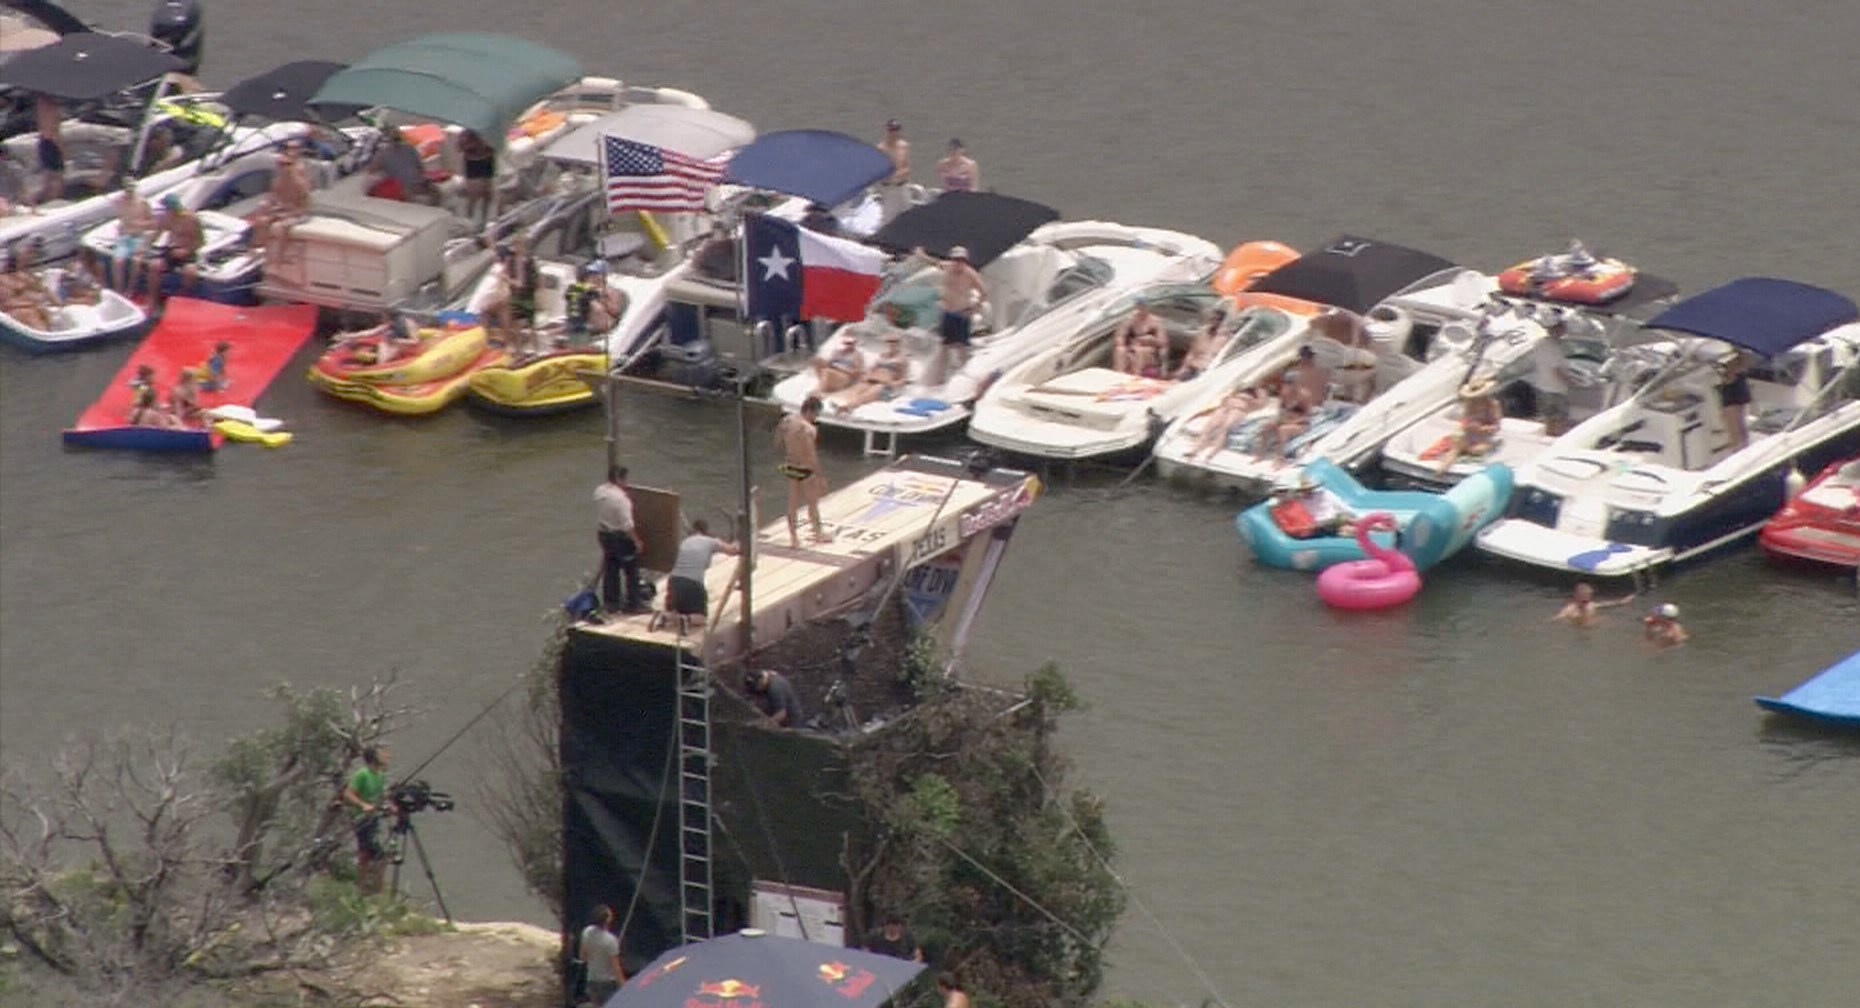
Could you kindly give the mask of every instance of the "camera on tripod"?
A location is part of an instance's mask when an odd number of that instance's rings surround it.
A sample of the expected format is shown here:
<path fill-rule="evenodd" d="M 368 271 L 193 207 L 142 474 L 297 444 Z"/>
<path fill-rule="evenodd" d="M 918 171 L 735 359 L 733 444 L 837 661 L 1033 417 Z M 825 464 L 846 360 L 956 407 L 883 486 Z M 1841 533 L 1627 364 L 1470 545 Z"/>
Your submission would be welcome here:
<path fill-rule="evenodd" d="M 389 793 L 389 800 L 396 814 L 404 818 L 429 808 L 438 812 L 451 812 L 455 807 L 455 801 L 448 793 L 435 791 L 426 780 L 409 780 L 394 785 Z"/>

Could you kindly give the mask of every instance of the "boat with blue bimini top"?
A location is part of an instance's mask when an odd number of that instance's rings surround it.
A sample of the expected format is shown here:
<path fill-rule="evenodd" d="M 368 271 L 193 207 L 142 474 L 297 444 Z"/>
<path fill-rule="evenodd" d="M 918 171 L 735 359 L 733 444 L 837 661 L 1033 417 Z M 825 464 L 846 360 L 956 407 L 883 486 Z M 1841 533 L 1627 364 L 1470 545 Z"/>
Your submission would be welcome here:
<path fill-rule="evenodd" d="M 1383 491 L 1366 489 L 1342 467 L 1320 458 L 1306 465 L 1301 474 L 1282 479 L 1273 497 L 1241 512 L 1236 519 L 1237 532 L 1258 562 L 1268 566 L 1316 572 L 1343 562 L 1367 559 L 1357 537 L 1334 526 L 1333 519 L 1387 512 L 1394 520 L 1398 533 L 1374 532 L 1371 539 L 1407 555 L 1417 570 L 1425 570 L 1452 556 L 1469 544 L 1476 532 L 1501 516 L 1512 491 L 1512 473 L 1507 466 L 1492 464 L 1441 494 L 1418 491 Z"/>
<path fill-rule="evenodd" d="M 1625 400 L 1576 426 L 1521 468 L 1509 516 L 1480 533 L 1477 546 L 1490 554 L 1546 568 L 1605 577 L 1625 576 L 1703 555 L 1754 533 L 1785 501 L 1789 474 L 1818 468 L 1860 449 L 1860 307 L 1841 294 L 1794 281 L 1755 277 L 1740 279 L 1671 306 L 1646 324 L 1677 336 L 1670 361 Z"/>

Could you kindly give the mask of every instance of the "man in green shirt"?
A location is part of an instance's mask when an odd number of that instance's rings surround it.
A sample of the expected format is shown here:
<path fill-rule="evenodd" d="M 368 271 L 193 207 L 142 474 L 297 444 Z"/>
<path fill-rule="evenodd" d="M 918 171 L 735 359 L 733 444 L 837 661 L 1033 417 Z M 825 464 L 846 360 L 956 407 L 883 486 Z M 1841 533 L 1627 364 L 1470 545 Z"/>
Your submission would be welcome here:
<path fill-rule="evenodd" d="M 369 747 L 363 751 L 363 765 L 352 774 L 342 795 L 342 800 L 354 810 L 354 832 L 357 844 L 357 865 L 358 885 L 365 894 L 381 892 L 385 867 L 385 850 L 381 841 L 381 820 L 387 811 L 381 808 L 387 783 L 385 771 L 388 765 L 388 750 L 384 747 Z"/>

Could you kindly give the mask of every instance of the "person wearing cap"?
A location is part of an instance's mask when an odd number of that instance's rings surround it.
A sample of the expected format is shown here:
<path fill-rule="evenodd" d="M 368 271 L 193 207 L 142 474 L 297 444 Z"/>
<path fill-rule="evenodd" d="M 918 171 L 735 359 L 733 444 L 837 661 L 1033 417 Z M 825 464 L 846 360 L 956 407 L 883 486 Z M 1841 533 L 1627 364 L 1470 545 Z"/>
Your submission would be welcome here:
<path fill-rule="evenodd" d="M 1570 597 L 1552 618 L 1552 622 L 1564 622 L 1577 627 L 1590 627 L 1600 620 L 1600 610 L 1621 606 L 1630 603 L 1637 597 L 1637 593 L 1631 593 L 1619 599 L 1600 601 L 1595 599 L 1593 586 L 1586 582 L 1578 582 L 1574 587 Z"/>
<path fill-rule="evenodd" d="M 152 312 L 160 312 L 163 296 L 163 282 L 170 271 L 180 273 L 183 290 L 198 280 L 198 254 L 205 241 L 204 229 L 198 217 L 186 208 L 179 194 L 171 193 L 163 197 L 155 225 L 157 233 L 148 261 L 151 307 Z"/>
<path fill-rule="evenodd" d="M 1645 638 L 1659 647 L 1667 647 L 1682 644 L 1688 639 L 1688 634 L 1679 621 L 1679 608 L 1674 603 L 1664 603 L 1654 608 L 1643 621 Z"/>
<path fill-rule="evenodd" d="M 1302 473 L 1288 482 L 1293 497 L 1304 506 L 1317 535 L 1354 535 L 1354 524 L 1357 517 L 1332 490 L 1314 480 L 1307 474 Z"/>
<path fill-rule="evenodd" d="M 137 267 L 155 231 L 155 215 L 147 200 L 142 196 L 135 180 L 126 181 L 117 198 L 118 233 L 111 249 L 110 282 L 115 289 L 132 294 L 139 278 Z"/>
<path fill-rule="evenodd" d="M 1113 369 L 1122 373 L 1150 377 L 1160 376 L 1167 345 L 1167 337 L 1162 321 L 1152 313 L 1146 299 L 1138 298 L 1134 311 L 1118 329 L 1113 352 Z"/>
<path fill-rule="evenodd" d="M 939 329 L 941 344 L 934 380 L 925 383 L 933 387 L 941 385 L 950 372 L 950 357 L 960 355 L 965 363 L 972 338 L 972 314 L 986 298 L 986 288 L 980 275 L 970 263 L 967 247 L 958 245 L 951 248 L 948 259 L 940 260 L 941 274 L 939 292 L 941 315 Z M 920 247 L 916 253 L 928 256 Z"/>
<path fill-rule="evenodd" d="M 980 191 L 979 169 L 975 160 L 969 156 L 961 139 L 953 138 L 948 142 L 946 154 L 937 164 L 938 174 L 943 190 L 947 192 L 965 191 L 970 192 Z"/>
<path fill-rule="evenodd" d="M 744 686 L 750 700 L 774 726 L 794 728 L 800 727 L 804 714 L 798 692 L 785 675 L 771 669 L 762 669 L 746 673 Z"/>
<path fill-rule="evenodd" d="M 1480 456 L 1490 451 L 1497 443 L 1504 415 L 1493 393 L 1494 383 L 1490 378 L 1473 378 L 1464 383 L 1459 390 L 1460 404 L 1459 430 L 1449 438 L 1447 447 L 1436 466 L 1436 474 L 1443 475 L 1464 455 Z"/>
<path fill-rule="evenodd" d="M 886 155 L 892 164 L 892 172 L 881 184 L 888 186 L 902 186 L 908 182 L 911 172 L 909 149 L 909 142 L 903 136 L 901 123 L 895 117 L 886 121 L 884 138 L 875 146 Z"/>
<path fill-rule="evenodd" d="M 1531 372 L 1530 383 L 1536 395 L 1538 416 L 1544 427 L 1545 434 L 1550 437 L 1561 436 L 1569 427 L 1569 401 L 1570 383 L 1574 373 L 1568 364 L 1562 342 L 1567 332 L 1567 317 L 1557 311 L 1544 325 L 1546 336 L 1534 345 L 1531 352 Z"/>

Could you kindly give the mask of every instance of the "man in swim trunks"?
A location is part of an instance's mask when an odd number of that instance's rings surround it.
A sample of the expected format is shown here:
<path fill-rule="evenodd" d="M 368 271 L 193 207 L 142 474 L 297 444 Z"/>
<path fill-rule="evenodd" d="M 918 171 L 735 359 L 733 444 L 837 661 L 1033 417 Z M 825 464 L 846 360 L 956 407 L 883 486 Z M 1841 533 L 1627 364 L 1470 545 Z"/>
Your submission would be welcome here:
<path fill-rule="evenodd" d="M 61 109 L 57 99 L 49 95 L 39 94 L 35 102 L 38 164 L 42 177 L 35 203 L 44 203 L 59 199 L 63 196 L 65 163 L 62 146 Z"/>
<path fill-rule="evenodd" d="M 1625 605 L 1634 599 L 1638 593 L 1631 593 L 1619 599 L 1606 601 L 1595 601 L 1593 586 L 1586 582 L 1580 582 L 1575 585 L 1570 598 L 1551 620 L 1555 622 L 1564 622 L 1577 627 L 1592 627 L 1600 618 L 1600 610 Z"/>
<path fill-rule="evenodd" d="M 518 353 L 534 352 L 534 325 L 540 276 L 538 265 L 530 252 L 527 236 L 520 232 L 511 239 L 507 259 L 508 278 L 510 294 L 505 307 L 505 333 Z"/>
<path fill-rule="evenodd" d="M 959 245 L 952 248 L 948 259 L 941 261 L 940 302 L 942 311 L 940 325 L 941 347 L 933 380 L 925 383 L 932 387 L 941 386 L 950 373 L 950 357 L 960 354 L 966 364 L 972 337 L 972 314 L 978 304 L 986 300 L 986 290 L 980 275 L 969 262 L 967 248 Z"/>
<path fill-rule="evenodd" d="M 885 337 L 885 351 L 860 380 L 834 401 L 834 407 L 838 413 L 848 413 L 870 402 L 895 398 L 908 382 L 908 361 L 902 353 L 902 336 L 893 333 Z"/>
<path fill-rule="evenodd" d="M 810 395 L 803 402 L 798 413 L 785 415 L 775 429 L 776 449 L 784 460 L 776 467 L 789 481 L 787 517 L 792 547 L 799 548 L 798 515 L 801 504 L 805 499 L 813 529 L 813 542 L 820 543 L 831 542 L 831 536 L 825 532 L 819 513 L 819 499 L 824 494 L 826 483 L 820 469 L 817 451 L 817 429 L 815 425 L 822 405 L 819 397 Z"/>
<path fill-rule="evenodd" d="M 293 137 L 285 143 L 277 156 L 270 188 L 260 205 L 246 220 L 250 226 L 253 244 L 262 244 L 268 264 L 282 262 L 285 244 L 288 240 L 291 227 L 302 221 L 308 213 L 312 187 L 305 167 L 302 162 L 303 142 Z"/>
<path fill-rule="evenodd" d="M 875 146 L 891 160 L 892 173 L 878 184 L 883 220 L 888 221 L 909 207 L 907 188 L 911 172 L 909 142 L 903 137 L 901 123 L 895 118 L 886 121 L 884 138 Z"/>
<path fill-rule="evenodd" d="M 167 273 L 178 272 L 182 278 L 182 289 L 198 281 L 198 254 L 205 241 L 204 229 L 198 217 L 187 209 L 178 195 L 171 193 L 162 200 L 163 210 L 157 215 L 155 227 L 158 233 L 148 264 L 151 293 L 151 312 L 160 312 L 163 298 L 163 282 Z"/>
<path fill-rule="evenodd" d="M 833 352 L 824 360 L 814 357 L 808 364 L 816 376 L 817 394 L 828 395 L 847 389 L 859 381 L 865 374 L 865 362 L 863 354 L 858 350 L 856 336 L 849 334 L 838 338 L 833 345 Z"/>
<path fill-rule="evenodd" d="M 125 293 L 133 293 L 138 277 L 137 267 L 146 248 L 153 237 L 155 228 L 155 213 L 140 193 L 134 180 L 125 183 L 117 198 L 118 236 L 112 247 L 110 270 L 110 282 L 114 288 Z"/>

